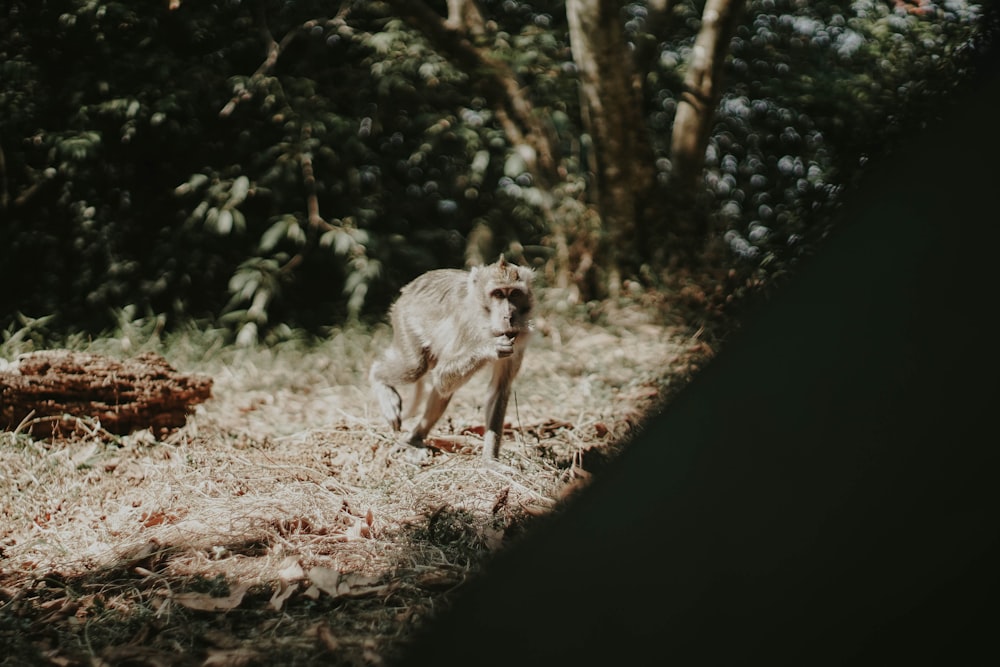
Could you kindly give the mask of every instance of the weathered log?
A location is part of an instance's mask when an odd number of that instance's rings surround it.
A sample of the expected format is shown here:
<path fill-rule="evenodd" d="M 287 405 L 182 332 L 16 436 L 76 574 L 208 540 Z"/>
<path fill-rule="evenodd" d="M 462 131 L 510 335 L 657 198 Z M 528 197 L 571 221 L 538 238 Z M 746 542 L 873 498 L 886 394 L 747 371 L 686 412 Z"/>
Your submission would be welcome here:
<path fill-rule="evenodd" d="M 209 377 L 179 374 L 158 354 L 146 353 L 132 359 L 120 360 L 98 355 L 61 350 L 27 353 L 0 371 L 0 428 L 7 430 L 19 429 L 41 438 L 72 435 L 76 432 L 97 430 L 120 435 L 147 428 L 159 437 L 184 425 L 193 407 L 211 397 L 212 381 Z"/>

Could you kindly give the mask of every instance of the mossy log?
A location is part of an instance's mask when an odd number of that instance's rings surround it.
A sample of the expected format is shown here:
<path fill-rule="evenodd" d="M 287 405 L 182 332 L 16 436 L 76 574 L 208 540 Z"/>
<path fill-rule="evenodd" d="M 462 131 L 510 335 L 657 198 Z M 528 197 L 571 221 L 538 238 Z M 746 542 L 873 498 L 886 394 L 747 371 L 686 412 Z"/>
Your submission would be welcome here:
<path fill-rule="evenodd" d="M 69 436 L 81 431 L 100 431 L 121 435 L 148 428 L 157 436 L 163 436 L 184 425 L 195 405 L 211 398 L 212 378 L 177 373 L 160 355 L 146 353 L 129 360 L 119 360 L 99 355 L 61 350 L 27 353 L 0 370 L 0 429 L 27 432 L 36 437 Z"/>

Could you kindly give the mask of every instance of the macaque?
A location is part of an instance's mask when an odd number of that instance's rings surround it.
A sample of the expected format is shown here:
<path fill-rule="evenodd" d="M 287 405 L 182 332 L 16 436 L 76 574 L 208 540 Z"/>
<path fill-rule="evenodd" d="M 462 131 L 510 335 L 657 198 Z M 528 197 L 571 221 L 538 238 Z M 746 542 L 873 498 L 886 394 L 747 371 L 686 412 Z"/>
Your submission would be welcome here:
<path fill-rule="evenodd" d="M 513 380 L 520 368 L 531 330 L 530 316 L 534 301 L 531 287 L 532 270 L 509 263 L 502 254 L 495 264 L 472 268 L 469 272 L 453 269 L 433 270 L 418 277 L 404 287 L 389 313 L 394 333 L 392 343 L 371 367 L 370 378 L 381 412 L 394 430 L 400 430 L 402 419 L 402 401 L 396 387 L 403 384 L 417 383 L 414 401 L 418 403 L 423 393 L 427 394 L 422 414 L 408 438 L 408 444 L 419 447 L 445 410 L 454 392 L 485 366 L 492 366 L 492 375 L 485 403 L 484 459 L 492 460 L 498 457 L 504 419 Z M 423 380 L 428 386 L 422 392 Z"/>

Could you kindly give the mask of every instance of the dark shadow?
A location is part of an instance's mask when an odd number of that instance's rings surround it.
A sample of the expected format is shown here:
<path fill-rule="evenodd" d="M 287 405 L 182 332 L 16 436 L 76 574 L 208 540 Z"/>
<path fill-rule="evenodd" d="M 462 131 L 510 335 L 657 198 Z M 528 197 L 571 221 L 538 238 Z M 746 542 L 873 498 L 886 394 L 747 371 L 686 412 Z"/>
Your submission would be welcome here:
<path fill-rule="evenodd" d="M 448 665 L 747 664 L 756 659 L 771 664 L 990 664 L 1000 658 L 996 639 L 1000 530 L 996 513 L 1000 449 L 993 421 L 1000 364 L 996 326 L 1000 259 L 1000 79 L 992 57 L 980 82 L 914 143 L 876 165 L 841 213 L 837 231 L 795 279 L 754 310 L 741 332 L 569 509 L 499 558 L 410 649 L 405 665 Z"/>

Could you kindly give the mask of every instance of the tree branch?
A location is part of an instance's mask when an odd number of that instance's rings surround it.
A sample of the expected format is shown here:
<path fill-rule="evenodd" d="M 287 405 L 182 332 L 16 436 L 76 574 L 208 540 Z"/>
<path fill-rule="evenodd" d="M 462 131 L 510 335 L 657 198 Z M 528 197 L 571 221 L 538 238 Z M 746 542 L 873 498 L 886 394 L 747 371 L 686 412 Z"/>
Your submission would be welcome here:
<path fill-rule="evenodd" d="M 539 118 L 513 70 L 504 62 L 492 57 L 473 44 L 466 29 L 457 29 L 420 0 L 387 0 L 400 16 L 425 36 L 434 48 L 446 55 L 455 65 L 469 76 L 471 82 L 495 112 L 511 143 L 529 147 L 533 154 L 527 162 L 543 185 L 555 181 L 556 156 L 553 142 L 550 138 L 550 131 Z"/>
<path fill-rule="evenodd" d="M 327 231 L 335 228 L 324 220 L 320 214 L 315 174 L 314 173 L 311 153 L 307 151 L 302 151 L 299 156 L 303 182 L 306 192 L 306 200 L 307 220 L 311 228 Z M 302 130 L 302 143 L 306 144 L 311 135 L 311 128 L 307 123 Z"/>
<path fill-rule="evenodd" d="M 308 21 L 301 26 L 290 31 L 278 43 L 274 38 L 269 28 L 264 10 L 263 3 L 258 3 L 255 7 L 255 14 L 258 31 L 266 47 L 266 55 L 264 60 L 250 78 L 251 81 L 258 81 L 269 74 L 275 67 L 280 56 L 300 32 L 308 29 L 315 25 L 317 21 Z M 231 115 L 239 104 L 252 98 L 254 94 L 248 89 L 241 87 L 219 113 L 220 117 L 225 118 Z"/>

